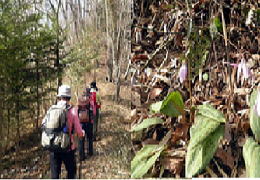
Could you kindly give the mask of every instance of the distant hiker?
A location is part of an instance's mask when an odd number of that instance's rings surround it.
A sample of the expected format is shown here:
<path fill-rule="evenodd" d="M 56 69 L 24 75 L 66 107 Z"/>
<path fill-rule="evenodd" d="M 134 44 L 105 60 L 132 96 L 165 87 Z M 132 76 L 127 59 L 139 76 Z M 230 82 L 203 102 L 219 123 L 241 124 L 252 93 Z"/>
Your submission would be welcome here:
<path fill-rule="evenodd" d="M 62 162 L 64 162 L 67 173 L 67 178 L 69 179 L 76 178 L 76 163 L 75 152 L 76 146 L 73 135 L 73 132 L 77 134 L 80 137 L 84 137 L 85 133 L 82 129 L 78 117 L 77 112 L 77 108 L 73 107 L 69 104 L 71 97 L 71 90 L 70 86 L 66 85 L 61 85 L 58 90 L 58 101 L 56 105 L 52 105 L 45 116 L 42 123 L 43 132 L 42 135 L 42 146 L 46 149 L 50 151 L 50 160 L 51 178 L 56 179 L 60 178 L 61 168 Z"/>
<path fill-rule="evenodd" d="M 91 156 L 93 155 L 93 119 L 91 118 L 92 114 L 92 112 L 90 109 L 90 104 L 89 99 L 87 96 L 83 96 L 78 98 L 78 114 L 79 118 L 82 128 L 86 133 L 86 137 L 88 142 L 88 155 Z M 82 161 L 86 159 L 85 152 L 85 138 L 83 138 L 79 140 L 79 150 L 80 160 Z"/>
<path fill-rule="evenodd" d="M 94 125 L 93 130 L 94 140 L 96 140 L 99 128 L 100 118 L 99 119 L 100 115 L 101 101 L 101 100 L 96 83 L 94 80 L 92 83 L 91 81 L 90 88 L 90 103 L 91 107 L 93 110 Z"/>

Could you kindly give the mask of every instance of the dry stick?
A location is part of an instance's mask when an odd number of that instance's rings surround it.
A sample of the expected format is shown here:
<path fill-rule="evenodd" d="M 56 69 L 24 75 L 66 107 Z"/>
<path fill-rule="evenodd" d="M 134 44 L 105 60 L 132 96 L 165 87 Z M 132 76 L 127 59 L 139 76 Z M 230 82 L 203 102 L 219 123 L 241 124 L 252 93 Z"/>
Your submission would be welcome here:
<path fill-rule="evenodd" d="M 206 170 L 210 175 L 211 177 L 216 178 L 218 177 L 214 172 L 208 165 L 206 168 Z"/>
<path fill-rule="evenodd" d="M 213 160 L 217 167 L 218 171 L 222 174 L 224 178 L 228 178 L 228 176 L 218 164 L 216 160 L 214 158 Z"/>
<path fill-rule="evenodd" d="M 175 36 L 174 36 L 176 33 L 172 34 L 169 34 L 159 46 L 154 52 L 151 56 L 148 56 L 148 59 L 146 63 L 142 69 L 142 71 L 146 68 L 155 55 L 162 49 L 170 42 L 174 39 Z M 174 32 L 177 32 L 178 29 L 177 28 L 179 23 L 181 19 L 176 19 L 176 20 L 173 30 L 174 28 Z"/>
<path fill-rule="evenodd" d="M 190 112 L 191 114 L 192 104 L 192 94 L 191 79 L 191 64 L 190 59 L 189 61 L 186 57 L 186 61 L 188 61 L 188 75 L 189 85 L 190 101 Z M 192 20 L 191 13 L 188 0 L 185 0 L 187 7 L 190 17 L 189 28 L 188 34 L 188 38 L 187 38 L 189 42 L 189 38 L 192 30 Z M 192 122 L 192 117 L 190 113 L 190 122 Z"/>
<path fill-rule="evenodd" d="M 220 8 L 222 20 L 223 33 L 225 42 L 225 47 L 227 59 L 227 62 L 230 63 L 229 56 L 228 41 L 226 27 L 224 15 L 223 11 L 223 7 L 224 6 L 220 5 Z M 226 67 L 228 68 L 227 74 L 228 72 L 228 77 L 229 89 L 232 96 L 233 93 L 233 88 L 231 82 L 231 68 L 230 66 Z M 231 99 L 229 98 L 227 110 L 230 114 L 231 112 Z"/>

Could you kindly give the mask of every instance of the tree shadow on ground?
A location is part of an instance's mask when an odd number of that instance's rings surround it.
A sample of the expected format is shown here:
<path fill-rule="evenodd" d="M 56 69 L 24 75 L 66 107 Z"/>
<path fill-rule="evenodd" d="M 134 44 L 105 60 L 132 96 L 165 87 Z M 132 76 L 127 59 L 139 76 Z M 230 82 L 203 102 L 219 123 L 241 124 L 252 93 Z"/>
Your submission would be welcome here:
<path fill-rule="evenodd" d="M 40 143 L 41 138 L 41 134 L 40 130 L 34 130 L 33 132 L 26 134 L 22 136 L 20 141 L 14 146 L 9 149 L 5 154 L 5 155 L 1 157 L 0 170 L 0 174 L 1 174 L 3 178 L 12 178 L 17 175 L 18 172 L 17 171 L 21 170 L 25 172 L 29 170 L 32 166 L 33 168 L 37 162 L 42 161 L 41 159 L 47 155 L 47 152 L 42 149 Z M 38 176 L 28 173 L 28 177 L 27 175 L 26 178 L 38 178 Z M 7 172 L 12 172 L 10 173 L 5 173 Z M 21 177 L 19 178 L 23 178 L 25 177 Z"/>

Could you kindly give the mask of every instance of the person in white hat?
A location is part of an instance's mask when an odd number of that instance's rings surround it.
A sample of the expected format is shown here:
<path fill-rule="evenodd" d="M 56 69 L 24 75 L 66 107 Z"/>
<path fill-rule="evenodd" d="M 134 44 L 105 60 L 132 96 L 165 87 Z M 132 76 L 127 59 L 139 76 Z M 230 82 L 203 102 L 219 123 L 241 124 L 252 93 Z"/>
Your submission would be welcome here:
<path fill-rule="evenodd" d="M 57 179 L 60 177 L 62 161 L 65 165 L 65 167 L 67 171 L 67 178 L 70 179 L 76 178 L 76 160 L 75 155 L 76 145 L 74 141 L 73 135 L 73 131 L 81 138 L 85 136 L 85 134 L 84 130 L 82 130 L 80 122 L 78 117 L 77 110 L 77 109 L 73 107 L 69 104 L 71 97 L 71 90 L 70 86 L 66 85 L 61 85 L 58 90 L 58 96 L 57 94 L 58 99 L 57 106 L 66 106 L 67 112 L 67 125 L 66 129 L 68 132 L 70 136 L 70 146 L 67 151 L 63 152 L 54 152 L 50 151 L 50 160 L 51 178 L 53 179 Z M 42 125 L 44 126 L 47 117 L 44 117 Z"/>

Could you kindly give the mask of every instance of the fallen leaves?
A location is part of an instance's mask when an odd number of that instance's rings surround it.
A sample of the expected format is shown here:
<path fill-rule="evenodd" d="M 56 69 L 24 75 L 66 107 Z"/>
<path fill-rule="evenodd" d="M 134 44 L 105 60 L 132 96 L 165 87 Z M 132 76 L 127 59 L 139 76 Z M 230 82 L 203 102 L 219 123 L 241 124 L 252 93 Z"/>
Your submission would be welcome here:
<path fill-rule="evenodd" d="M 241 148 L 251 130 L 249 120 L 249 95 L 254 87 L 260 83 L 259 62 L 260 56 L 257 50 L 259 46 L 259 30 L 252 25 L 257 23 L 257 18 L 251 16 L 249 27 L 243 27 L 249 13 L 242 13 L 240 7 L 247 12 L 250 5 L 255 3 L 244 3 L 243 7 L 236 1 L 231 2 L 230 7 L 215 1 L 202 0 L 188 5 L 185 1 L 160 1 L 146 2 L 147 7 L 143 6 L 142 13 L 136 11 L 136 24 L 140 24 L 145 28 L 140 28 L 138 32 L 141 36 L 142 42 L 132 44 L 133 55 L 146 54 L 149 59 L 133 61 L 133 65 L 139 73 L 137 82 L 141 88 L 138 92 L 141 100 L 140 106 L 147 108 L 147 112 L 138 112 L 140 120 L 133 119 L 135 124 L 144 119 L 144 114 L 154 113 L 154 116 L 164 119 L 164 124 L 154 127 L 144 135 L 142 141 L 160 138 L 160 133 L 164 134 L 171 128 L 172 134 L 168 145 L 164 152 L 177 150 L 181 148 L 187 149 L 187 145 L 191 140 L 188 132 L 190 128 L 196 121 L 195 115 L 197 111 L 194 107 L 208 102 L 225 115 L 224 116 L 212 115 L 219 117 L 214 121 L 228 120 L 223 125 L 224 137 L 214 157 L 217 163 L 211 161 L 209 165 L 212 172 L 204 171 L 197 175 L 201 177 L 222 176 L 237 176 L 244 167 L 243 163 L 237 164 L 237 160 L 242 156 Z M 184 167 L 183 158 L 172 156 L 156 160 L 156 166 L 162 169 L 153 169 L 152 176 L 171 177 L 184 176 Z M 177 90 L 183 96 L 184 112 L 177 108 L 181 107 L 176 103 L 164 101 L 170 93 Z M 188 75 L 185 82 L 182 77 L 183 84 L 177 79 L 183 62 L 191 62 L 190 77 Z M 241 83 L 241 77 L 248 77 L 251 72 L 252 76 Z M 203 113 L 208 119 L 213 117 L 207 116 L 208 109 Z M 142 2 L 136 2 L 135 6 L 139 7 Z M 243 58 L 245 63 L 238 66 Z M 210 7 L 219 11 L 211 11 Z M 230 171 L 222 167 L 229 167 Z M 190 26 L 190 20 L 192 20 L 192 26 Z M 134 51 L 138 47 L 140 51 Z M 239 77 L 239 83 L 235 80 Z"/>

